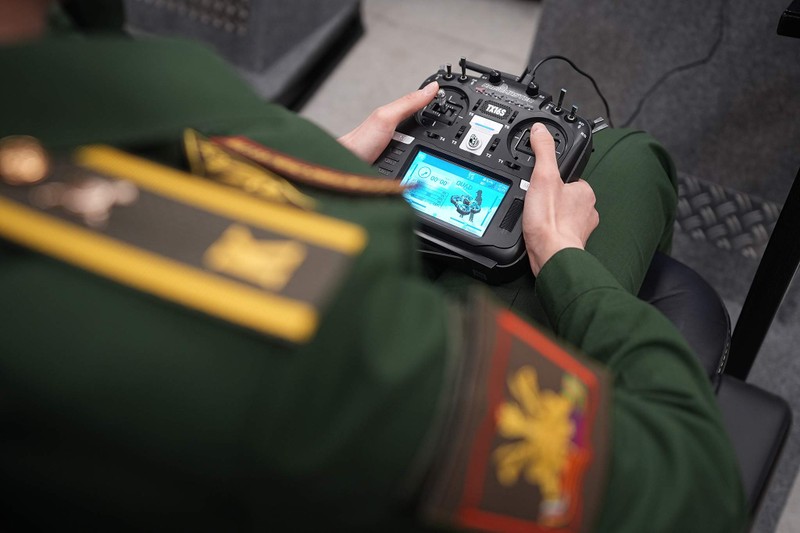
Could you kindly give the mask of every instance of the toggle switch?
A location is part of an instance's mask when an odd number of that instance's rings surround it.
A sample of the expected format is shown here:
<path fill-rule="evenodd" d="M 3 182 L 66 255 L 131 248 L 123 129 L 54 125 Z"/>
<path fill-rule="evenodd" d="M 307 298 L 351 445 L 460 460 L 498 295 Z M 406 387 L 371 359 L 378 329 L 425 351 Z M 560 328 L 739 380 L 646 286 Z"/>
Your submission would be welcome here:
<path fill-rule="evenodd" d="M 461 57 L 460 63 L 461 67 L 461 75 L 458 79 L 458 81 L 463 83 L 468 81 L 469 78 L 467 77 L 466 70 L 466 57 Z"/>
<path fill-rule="evenodd" d="M 573 122 L 576 120 L 577 116 L 578 108 L 576 105 L 572 105 L 569 114 L 564 119 L 568 122 Z"/>
<path fill-rule="evenodd" d="M 557 104 L 552 110 L 553 115 L 554 114 L 561 114 L 563 111 L 562 105 L 567 92 L 563 87 L 560 91 L 560 92 Z"/>
<path fill-rule="evenodd" d="M 447 62 L 446 67 L 446 73 L 443 77 L 443 79 L 447 81 L 450 81 L 455 78 L 452 72 L 452 64 Z"/>

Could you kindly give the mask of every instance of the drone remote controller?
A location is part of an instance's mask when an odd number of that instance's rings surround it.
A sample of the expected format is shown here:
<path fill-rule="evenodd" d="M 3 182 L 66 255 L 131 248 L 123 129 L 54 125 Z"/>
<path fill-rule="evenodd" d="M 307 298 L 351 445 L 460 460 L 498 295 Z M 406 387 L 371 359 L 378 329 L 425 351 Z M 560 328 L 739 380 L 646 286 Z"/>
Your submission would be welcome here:
<path fill-rule="evenodd" d="M 404 195 L 419 216 L 418 234 L 423 244 L 423 251 L 465 270 L 477 278 L 495 283 L 513 279 L 529 268 L 520 221 L 524 200 L 535 160 L 530 140 L 531 126 L 538 122 L 544 124 L 553 136 L 559 169 L 565 182 L 576 179 L 585 167 L 591 151 L 594 124 L 577 115 L 577 107 L 563 108 L 566 90 L 562 89 L 556 101 L 525 75 L 519 78 L 469 62 L 462 58 L 460 75 L 453 73 L 450 65 L 428 78 L 422 86 L 436 80 L 441 88 L 433 102 L 399 125 L 390 144 L 374 165 L 380 173 L 410 186 Z M 467 70 L 477 72 L 478 76 L 468 76 Z"/>

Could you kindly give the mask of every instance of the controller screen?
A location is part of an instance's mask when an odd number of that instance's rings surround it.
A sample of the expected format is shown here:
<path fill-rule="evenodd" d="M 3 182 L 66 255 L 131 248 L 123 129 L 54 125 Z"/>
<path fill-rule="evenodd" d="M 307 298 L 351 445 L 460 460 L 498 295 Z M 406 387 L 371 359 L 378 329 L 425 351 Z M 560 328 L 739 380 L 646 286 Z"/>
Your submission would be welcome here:
<path fill-rule="evenodd" d="M 401 183 L 405 185 L 416 185 L 403 193 L 406 200 L 417 210 L 450 225 L 482 238 L 510 187 L 506 184 L 420 150 L 409 167 Z"/>

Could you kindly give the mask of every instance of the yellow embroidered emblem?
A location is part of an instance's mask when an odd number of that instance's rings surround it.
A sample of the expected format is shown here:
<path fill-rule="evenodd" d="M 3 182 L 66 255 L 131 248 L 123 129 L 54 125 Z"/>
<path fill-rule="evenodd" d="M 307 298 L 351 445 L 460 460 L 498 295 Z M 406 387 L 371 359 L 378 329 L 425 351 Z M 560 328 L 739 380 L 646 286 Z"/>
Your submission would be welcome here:
<path fill-rule="evenodd" d="M 315 200 L 301 192 L 285 179 L 270 171 L 247 161 L 227 151 L 192 129 L 187 129 L 184 133 L 184 145 L 190 168 L 193 174 L 209 178 L 221 183 L 243 190 L 248 193 L 273 202 L 287 203 L 306 210 L 313 210 L 316 206 Z"/>
<path fill-rule="evenodd" d="M 499 446 L 492 455 L 497 467 L 497 479 L 504 486 L 514 486 L 522 476 L 529 483 L 539 487 L 542 497 L 540 509 L 540 523 L 555 526 L 562 522 L 569 504 L 566 495 L 570 493 L 571 478 L 570 471 L 587 458 L 572 444 L 577 428 L 571 416 L 576 409 L 581 410 L 585 404 L 586 392 L 583 386 L 577 379 L 568 375 L 562 379 L 562 393 L 540 389 L 536 369 L 526 366 L 518 370 L 508 383 L 509 390 L 515 401 L 502 403 L 496 413 L 498 431 L 501 436 L 515 441 Z"/>
<path fill-rule="evenodd" d="M 307 256 L 307 247 L 294 240 L 263 241 L 255 239 L 248 228 L 240 225 L 232 225 L 223 234 L 204 254 L 204 264 L 210 269 L 237 277 L 271 290 L 281 290 L 288 282 Z"/>

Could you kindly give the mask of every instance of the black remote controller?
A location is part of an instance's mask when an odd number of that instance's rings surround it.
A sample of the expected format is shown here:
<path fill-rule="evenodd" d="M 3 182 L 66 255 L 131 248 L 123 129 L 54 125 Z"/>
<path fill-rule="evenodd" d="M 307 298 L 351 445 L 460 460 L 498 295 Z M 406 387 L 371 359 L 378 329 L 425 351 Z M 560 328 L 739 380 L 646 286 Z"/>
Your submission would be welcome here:
<path fill-rule="evenodd" d="M 535 122 L 543 123 L 554 137 L 559 168 L 565 182 L 577 179 L 586 165 L 592 146 L 592 125 L 577 114 L 577 107 L 563 108 L 566 90 L 562 89 L 556 101 L 525 75 L 519 78 L 469 62 L 461 58 L 461 74 L 453 73 L 450 64 L 424 81 L 421 87 L 436 80 L 440 87 L 437 97 L 426 107 L 399 125 L 390 144 L 375 164 L 380 173 L 409 185 L 405 198 L 417 211 L 420 223 L 417 232 L 423 243 L 423 251 L 465 270 L 477 278 L 493 283 L 508 281 L 529 269 L 520 222 L 524 200 L 535 160 L 530 141 L 530 129 Z M 467 70 L 477 72 L 478 76 L 468 76 Z"/>

